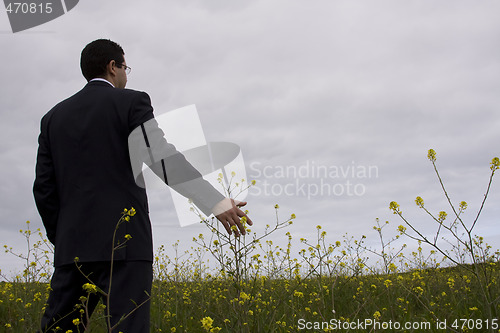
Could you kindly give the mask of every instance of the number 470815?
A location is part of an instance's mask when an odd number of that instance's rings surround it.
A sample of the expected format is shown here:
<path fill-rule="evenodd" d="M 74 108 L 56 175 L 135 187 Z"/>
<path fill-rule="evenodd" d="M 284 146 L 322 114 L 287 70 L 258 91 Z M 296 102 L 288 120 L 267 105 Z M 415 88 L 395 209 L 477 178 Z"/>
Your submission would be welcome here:
<path fill-rule="evenodd" d="M 6 9 L 7 13 L 12 14 L 10 13 L 18 14 L 22 13 L 23 14 L 40 14 L 45 13 L 49 14 L 52 13 L 52 3 L 41 3 L 39 4 L 35 3 L 31 3 L 16 2 L 7 4 Z"/>
<path fill-rule="evenodd" d="M 455 319 L 452 324 L 451 327 L 457 329 L 467 329 L 472 330 L 477 329 L 481 330 L 482 329 L 488 329 L 493 328 L 491 329 L 497 330 L 499 327 L 498 319 L 496 318 L 494 319 Z"/>

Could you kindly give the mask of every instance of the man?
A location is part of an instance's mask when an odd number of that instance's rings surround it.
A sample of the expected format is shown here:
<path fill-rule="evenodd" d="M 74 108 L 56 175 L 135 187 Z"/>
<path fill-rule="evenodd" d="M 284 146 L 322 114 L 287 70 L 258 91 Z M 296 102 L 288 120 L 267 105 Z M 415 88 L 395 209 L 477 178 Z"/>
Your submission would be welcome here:
<path fill-rule="evenodd" d="M 106 293 L 110 289 L 109 298 L 103 298 L 110 313 L 109 325 L 124 333 L 149 332 L 149 302 L 152 280 L 152 237 L 145 189 L 137 185 L 138 181 L 132 170 L 129 147 L 130 133 L 141 133 L 139 139 L 144 141 L 147 152 L 137 154 L 144 157 L 153 150 L 164 151 L 157 160 L 146 162 L 166 183 L 172 185 L 172 179 L 176 179 L 174 188 L 184 195 L 193 198 L 194 203 L 205 213 L 213 212 L 229 234 L 244 234 L 245 230 L 239 218 L 245 217 L 249 225 L 253 224 L 239 208 L 244 205 L 225 198 L 202 179 L 200 174 L 169 144 L 158 134 L 163 134 L 155 125 L 151 103 L 148 94 L 126 88 L 128 67 L 125 60 L 123 49 L 116 43 L 109 40 L 99 39 L 87 45 L 81 53 L 81 70 L 88 83 L 82 90 L 57 105 L 42 118 L 34 186 L 34 197 L 49 239 L 55 246 L 54 263 L 55 267 L 47 306 L 41 322 L 42 332 L 50 332 L 59 328 L 64 332 L 70 330 L 82 332 L 99 299 L 98 295 L 81 288 L 90 281 Z M 110 281 L 110 262 L 112 253 L 115 228 L 123 210 L 132 207 L 136 210 L 130 222 L 122 223 L 116 231 L 115 239 L 126 246 L 113 251 L 113 273 Z M 89 296 L 84 315 L 73 307 L 80 302 L 81 296 Z"/>

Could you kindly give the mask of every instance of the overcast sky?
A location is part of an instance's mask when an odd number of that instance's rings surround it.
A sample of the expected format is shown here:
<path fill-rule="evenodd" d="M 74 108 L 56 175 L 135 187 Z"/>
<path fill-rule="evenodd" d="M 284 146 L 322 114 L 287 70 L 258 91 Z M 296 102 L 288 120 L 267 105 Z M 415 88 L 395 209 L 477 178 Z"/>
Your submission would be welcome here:
<path fill-rule="evenodd" d="M 274 204 L 279 203 L 280 220 L 285 220 L 293 213 L 297 215 L 296 223 L 287 230 L 296 238 L 314 239 L 318 223 L 328 232 L 327 239 L 333 243 L 346 233 L 357 238 L 365 234 L 370 245 L 377 246 L 377 234 L 372 228 L 377 218 L 390 221 L 391 235 L 401 222 L 387 207 L 394 199 L 419 227 L 430 236 L 435 226 L 413 202 L 417 195 L 423 196 L 431 211 L 450 210 L 443 197 L 431 164 L 426 158 L 429 147 L 437 151 L 439 168 L 453 202 L 467 201 L 469 205 L 465 218 L 470 224 L 475 216 L 488 182 L 490 160 L 500 154 L 500 42 L 500 1 L 389 1 L 275 0 L 237 1 L 225 0 L 173 1 L 84 0 L 62 17 L 24 32 L 12 34 L 5 10 L 0 10 L 0 113 L 0 165 L 2 177 L 0 212 L 0 245 L 6 244 L 22 251 L 26 245 L 19 231 L 29 219 L 34 228 L 43 227 L 31 196 L 40 119 L 52 106 L 81 89 L 86 84 L 79 68 L 80 52 L 87 43 L 98 38 L 108 38 L 122 44 L 128 66 L 133 67 L 127 87 L 148 92 L 157 114 L 196 103 L 207 141 L 231 141 L 241 147 L 249 179 L 258 181 L 246 199 L 257 233 L 274 222 Z M 202 224 L 181 228 L 177 221 L 169 191 L 153 190 L 148 194 L 156 248 L 164 243 L 168 249 L 178 238 L 186 249 L 193 245 L 192 237 L 206 231 Z M 500 248 L 499 215 L 500 184 L 496 178 L 476 231 L 496 248 Z M 0 253 L 3 274 L 22 268 L 22 261 Z M 275 242 L 284 244 L 286 238 L 282 234 L 271 237 Z M 313 175 L 314 168 L 330 170 L 328 174 Z M 294 177 L 293 170 L 303 172 Z"/>

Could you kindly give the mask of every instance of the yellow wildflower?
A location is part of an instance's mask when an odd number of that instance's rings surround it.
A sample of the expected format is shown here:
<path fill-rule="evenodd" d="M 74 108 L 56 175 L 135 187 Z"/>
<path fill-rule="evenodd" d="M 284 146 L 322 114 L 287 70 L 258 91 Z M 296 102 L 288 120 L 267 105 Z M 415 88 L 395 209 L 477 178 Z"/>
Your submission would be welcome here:
<path fill-rule="evenodd" d="M 128 212 L 127 214 L 130 216 L 134 216 L 136 214 L 136 210 L 132 207 Z"/>
<path fill-rule="evenodd" d="M 399 214 L 402 212 L 399 210 L 399 206 L 400 207 L 398 203 L 394 201 L 391 201 L 389 205 L 389 209 L 393 211 L 393 214 Z"/>
<path fill-rule="evenodd" d="M 87 292 L 90 293 L 95 293 L 97 292 L 97 288 L 96 285 L 89 283 L 85 283 L 82 288 Z"/>
<path fill-rule="evenodd" d="M 436 160 L 436 153 L 433 149 L 429 149 L 428 152 L 428 158 L 431 162 L 435 162 Z"/>
<path fill-rule="evenodd" d="M 490 162 L 491 166 L 490 169 L 493 171 L 498 170 L 500 167 L 500 159 L 498 157 L 494 157 L 496 158 L 493 158 L 491 164 Z"/>
<path fill-rule="evenodd" d="M 203 317 L 205 318 L 201 319 L 202 328 L 203 328 L 207 331 L 209 331 L 212 327 L 213 323 L 213 319 L 209 317 Z"/>
<path fill-rule="evenodd" d="M 447 215 L 447 213 L 443 211 L 441 211 L 440 213 L 439 211 L 439 216 L 438 221 L 441 223 L 446 219 Z"/>
<path fill-rule="evenodd" d="M 240 299 L 244 300 L 245 301 L 250 299 L 250 296 L 244 292 L 240 292 Z"/>

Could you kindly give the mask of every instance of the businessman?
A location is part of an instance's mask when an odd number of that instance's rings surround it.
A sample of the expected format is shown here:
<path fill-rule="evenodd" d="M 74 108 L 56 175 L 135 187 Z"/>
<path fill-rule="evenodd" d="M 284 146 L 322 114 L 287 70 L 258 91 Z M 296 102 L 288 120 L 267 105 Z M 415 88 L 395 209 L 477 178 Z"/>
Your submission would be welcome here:
<path fill-rule="evenodd" d="M 90 296 L 86 311 L 89 317 L 101 297 L 81 287 L 90 281 L 106 292 L 110 285 L 110 262 L 112 250 L 116 245 L 112 241 L 116 225 L 124 208 L 134 207 L 136 213 L 129 222 L 121 224 L 117 231 L 116 240 L 124 241 L 130 235 L 124 247 L 115 251 L 109 303 L 103 300 L 110 311 L 110 325 L 123 333 L 149 332 L 149 317 L 150 305 L 147 296 L 151 294 L 153 250 L 146 190 L 139 185 L 141 176 L 133 173 L 129 141 L 131 136 L 145 144 L 135 146 L 145 151 L 134 155 L 145 156 L 145 163 L 168 184 L 195 203 L 206 214 L 214 213 L 229 234 L 237 236 L 246 232 L 240 219 L 244 217 L 249 225 L 253 224 L 240 208 L 246 204 L 225 198 L 208 183 L 201 176 L 172 145 L 165 141 L 155 121 L 149 96 L 143 92 L 125 89 L 130 68 L 127 64 L 121 46 L 111 40 L 99 39 L 88 44 L 81 53 L 81 71 L 88 82 L 83 89 L 55 106 L 42 118 L 36 166 L 36 176 L 33 189 L 35 201 L 49 240 L 55 245 L 54 262 L 55 269 L 52 279 L 48 303 L 41 321 L 41 332 L 50 332 L 59 329 L 63 332 L 70 330 L 83 332 L 87 316 L 80 314 L 75 305 L 81 303 L 80 296 Z M 156 152 L 154 158 L 146 161 L 152 151 Z M 80 268 L 74 263 L 77 256 Z"/>

